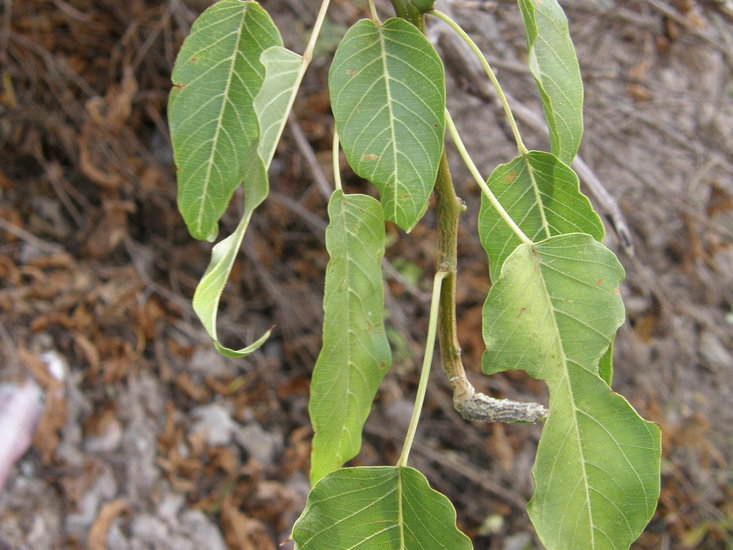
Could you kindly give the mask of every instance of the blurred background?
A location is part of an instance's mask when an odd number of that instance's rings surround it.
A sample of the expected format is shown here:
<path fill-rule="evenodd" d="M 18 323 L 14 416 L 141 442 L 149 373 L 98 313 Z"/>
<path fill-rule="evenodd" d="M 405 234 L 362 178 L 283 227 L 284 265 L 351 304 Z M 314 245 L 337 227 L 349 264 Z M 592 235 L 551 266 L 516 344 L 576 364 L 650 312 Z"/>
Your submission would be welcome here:
<path fill-rule="evenodd" d="M 12 418 L 29 387 L 39 420 L 30 450 L 14 465 L 0 494 L 0 549 L 274 549 L 285 540 L 305 501 L 311 432 L 306 411 L 309 376 L 320 346 L 322 282 L 327 258 L 323 244 L 332 130 L 326 81 L 330 57 L 347 27 L 368 13 L 365 1 L 333 0 L 328 20 L 271 169 L 272 194 L 256 214 L 223 300 L 219 332 L 230 346 L 250 341 L 275 323 L 274 337 L 256 354 L 241 361 L 217 356 L 189 306 L 192 293 L 208 262 L 211 246 L 191 240 L 176 209 L 175 175 L 165 116 L 171 64 L 194 18 L 212 2 L 197 0 L 4 0 L 0 4 L 0 380 L 0 446 L 9 445 L 8 429 L 25 426 Z M 654 518 L 634 549 L 733 549 L 733 80 L 733 5 L 717 0 L 566 0 L 586 88 L 583 186 L 607 222 L 607 242 L 628 270 L 623 292 L 629 320 L 617 337 L 614 388 L 663 429 L 662 495 Z M 540 428 L 536 426 L 467 424 L 453 411 L 448 383 L 436 364 L 411 462 L 456 505 L 459 525 L 480 549 L 515 550 L 539 548 L 523 509 L 532 492 L 530 472 Z M 421 359 L 438 238 L 433 209 L 408 237 L 391 225 L 388 230 L 387 306 L 395 364 L 380 390 L 356 465 L 393 464 L 399 454 Z M 481 376 L 481 307 L 489 287 L 486 260 L 475 231 L 480 194 L 449 145 L 457 192 L 468 204 L 460 235 L 459 330 L 469 376 L 478 389 L 493 396 L 547 402 L 545 386 L 518 373 Z M 485 50 L 515 104 L 527 145 L 545 149 L 548 141 L 535 121 L 542 110 L 525 64 L 526 46 L 516 3 L 504 0 L 443 2 Z M 448 63 L 449 108 L 483 174 L 511 159 L 515 150 L 498 104 L 438 26 L 429 34 Z M 319 1 L 270 0 L 262 2 L 280 27 L 287 46 L 302 53 Z M 347 190 L 375 193 L 343 165 Z M 238 222 L 235 211 L 222 219 L 222 235 Z M 392 13 L 386 1 L 379 4 L 382 16 Z"/>

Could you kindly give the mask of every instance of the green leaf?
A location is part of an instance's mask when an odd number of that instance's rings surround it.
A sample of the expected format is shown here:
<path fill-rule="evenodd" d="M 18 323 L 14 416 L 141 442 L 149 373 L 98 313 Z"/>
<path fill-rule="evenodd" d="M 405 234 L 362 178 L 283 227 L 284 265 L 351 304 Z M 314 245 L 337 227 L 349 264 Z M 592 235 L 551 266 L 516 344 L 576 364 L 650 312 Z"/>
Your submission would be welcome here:
<path fill-rule="evenodd" d="M 211 260 L 204 275 L 196 288 L 193 299 L 193 308 L 213 342 L 218 352 L 229 357 L 246 357 L 259 348 L 268 338 L 272 329 L 268 331 L 252 344 L 243 348 L 236 350 L 225 347 L 219 342 L 216 328 L 217 313 L 221 295 L 228 280 L 233 265 L 240 248 L 248 224 L 251 218 L 251 210 L 244 216 L 233 233 L 213 247 Z"/>
<path fill-rule="evenodd" d="M 652 517 L 659 494 L 660 434 L 658 427 L 640 418 L 627 401 L 613 392 L 599 374 L 599 363 L 625 317 L 618 289 L 625 273 L 611 251 L 587 235 L 572 234 L 553 237 L 536 244 L 519 246 L 505 262 L 499 279 L 492 288 L 484 308 L 484 333 L 487 349 L 484 359 L 484 372 L 488 374 L 515 369 L 525 370 L 532 377 L 545 380 L 550 390 L 549 416 L 541 437 L 534 469 L 535 493 L 528 507 L 528 513 L 544 545 L 551 550 L 621 549 L 629 547 Z"/>
<path fill-rule="evenodd" d="M 267 172 L 296 93 L 303 61 L 302 57 L 279 46 L 274 46 L 261 53 L 260 61 L 265 68 L 265 77 L 258 93 L 252 102 L 257 124 L 261 131 L 258 141 L 251 143 L 244 157 L 246 164 L 243 169 L 245 204 L 242 219 L 233 233 L 214 247 L 211 261 L 194 294 L 193 307 L 218 351 L 222 354 L 231 357 L 246 357 L 259 348 L 269 338 L 270 330 L 248 346 L 237 350 L 223 346 L 217 338 L 217 314 L 221 296 L 229 277 L 253 212 L 265 199 L 270 191 Z"/>
<path fill-rule="evenodd" d="M 443 65 L 433 47 L 418 29 L 403 19 L 393 18 L 378 26 L 370 20 L 359 21 L 347 32 L 337 50 L 329 74 L 329 86 L 333 111 L 344 153 L 356 174 L 373 182 L 379 188 L 386 218 L 409 232 L 424 214 L 434 184 L 443 147 L 445 94 L 445 81 Z"/>
<path fill-rule="evenodd" d="M 580 192 L 578 179 L 575 173 L 555 156 L 544 152 L 530 152 L 497 167 L 486 182 L 498 200 L 524 233 L 534 242 L 553 236 L 569 233 L 586 233 L 601 241 L 604 235 L 604 229 L 600 219 L 593 209 L 587 197 Z M 491 279 L 496 282 L 505 260 L 521 242 L 501 218 L 485 196 L 483 196 L 478 225 L 481 242 L 489 257 Z"/>
<path fill-rule="evenodd" d="M 262 86 L 253 103 L 258 119 L 260 134 L 258 152 L 265 166 L 269 166 L 280 138 L 290 110 L 299 82 L 300 72 L 303 65 L 303 57 L 283 47 L 275 46 L 262 53 L 260 60 L 264 66 L 266 75 Z"/>
<path fill-rule="evenodd" d="M 562 9 L 556 0 L 518 0 L 526 32 L 528 45 L 529 67 L 535 79 L 541 98 L 550 133 L 551 150 L 563 161 L 570 164 L 575 156 L 581 140 L 583 129 L 582 107 L 583 103 L 583 87 L 577 58 L 569 33 L 567 21 Z"/>
<path fill-rule="evenodd" d="M 345 195 L 340 189 L 333 193 L 329 206 L 330 223 L 326 231 L 326 243 L 330 258 L 325 281 L 323 346 L 318 358 L 311 381 L 309 411 L 315 434 L 311 459 L 311 482 L 315 483 L 329 473 L 339 468 L 360 451 L 362 430 L 378 387 L 391 363 L 391 354 L 384 326 L 384 297 L 381 263 L 384 252 L 385 231 L 382 208 L 377 200 L 365 195 Z"/>
<path fill-rule="evenodd" d="M 599 363 L 599 375 L 607 384 L 610 388 L 612 386 L 613 376 L 613 341 L 608 349 L 601 359 Z"/>
<path fill-rule="evenodd" d="M 382 467 L 348 468 L 335 471 L 319 482 L 310 493 L 304 512 L 294 526 L 292 536 L 299 550 L 344 550 L 348 549 L 413 550 L 471 550 L 471 541 L 456 528 L 456 514 L 450 502 L 441 494 L 431 489 L 423 475 L 411 467 Z"/>
<path fill-rule="evenodd" d="M 269 16 L 255 1 L 223 0 L 205 11 L 195 22 L 178 55 L 172 76 L 174 86 L 170 94 L 168 110 L 175 162 L 178 168 L 178 205 L 191 235 L 199 239 L 213 240 L 218 232 L 217 225 L 237 187 L 243 182 L 249 161 L 248 152 L 257 145 L 259 130 L 253 102 L 262 84 L 265 70 L 259 61 L 261 53 L 270 47 L 283 45 L 279 33 Z"/>

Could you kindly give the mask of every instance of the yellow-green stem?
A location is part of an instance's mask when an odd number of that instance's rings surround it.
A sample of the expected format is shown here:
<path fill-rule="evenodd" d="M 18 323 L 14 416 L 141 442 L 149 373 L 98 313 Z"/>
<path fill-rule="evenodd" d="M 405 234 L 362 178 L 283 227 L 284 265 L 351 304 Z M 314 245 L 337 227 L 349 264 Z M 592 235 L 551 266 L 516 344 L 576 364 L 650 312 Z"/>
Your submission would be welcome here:
<path fill-rule="evenodd" d="M 464 41 L 471 49 L 482 66 L 495 89 L 506 115 L 517 145 L 518 150 L 520 155 L 525 155 L 528 151 L 523 142 L 517 124 L 504 93 L 492 68 L 479 48 L 466 32 L 454 21 L 446 14 L 437 10 L 432 10 L 426 12 L 439 18 L 449 25 Z"/>
<path fill-rule="evenodd" d="M 526 244 L 534 244 L 518 226 L 506 211 L 488 186 L 466 149 L 451 117 L 447 109 L 445 112 L 447 126 L 452 139 L 469 171 L 489 201 L 496 210 L 499 215 L 521 241 Z"/>
<path fill-rule="evenodd" d="M 406 466 L 416 431 L 427 388 L 435 344 L 438 321 L 438 316 L 442 283 L 448 273 L 442 270 L 437 272 L 434 278 L 427 337 L 423 362 L 416 396 L 410 421 L 400 457 L 396 466 Z"/>

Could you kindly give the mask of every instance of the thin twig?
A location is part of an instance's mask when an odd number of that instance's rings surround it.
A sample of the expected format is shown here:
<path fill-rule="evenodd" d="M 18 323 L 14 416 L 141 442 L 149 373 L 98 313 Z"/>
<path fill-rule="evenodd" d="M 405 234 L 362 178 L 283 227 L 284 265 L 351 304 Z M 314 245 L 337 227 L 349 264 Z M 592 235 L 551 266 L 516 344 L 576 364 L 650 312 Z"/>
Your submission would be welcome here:
<path fill-rule="evenodd" d="M 318 162 L 312 147 L 308 141 L 294 113 L 291 111 L 288 118 L 288 125 L 298 148 L 305 160 L 312 177 L 316 183 L 318 189 L 325 200 L 329 200 L 331 193 L 331 187 L 323 170 Z"/>
<path fill-rule="evenodd" d="M 54 243 L 49 243 L 37 237 L 31 233 L 1 218 L 0 219 L 0 229 L 8 233 L 49 254 L 65 254 L 66 250 L 61 246 Z"/>

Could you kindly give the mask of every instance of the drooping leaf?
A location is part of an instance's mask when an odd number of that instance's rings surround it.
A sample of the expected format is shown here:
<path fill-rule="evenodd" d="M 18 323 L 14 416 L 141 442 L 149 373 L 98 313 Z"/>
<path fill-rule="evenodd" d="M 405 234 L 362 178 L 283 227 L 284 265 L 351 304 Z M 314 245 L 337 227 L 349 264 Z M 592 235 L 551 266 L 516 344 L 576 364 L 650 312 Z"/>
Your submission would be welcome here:
<path fill-rule="evenodd" d="M 360 451 L 362 430 L 378 387 L 391 363 L 391 354 L 384 326 L 384 296 L 381 263 L 384 252 L 385 231 L 382 208 L 378 201 L 366 195 L 346 195 L 339 189 L 333 193 L 329 206 L 330 223 L 326 231 L 326 243 L 330 258 L 325 281 L 323 345 L 313 373 L 310 390 L 309 412 L 314 431 L 310 478 L 314 484 L 329 473 L 339 468 Z"/>
<path fill-rule="evenodd" d="M 311 491 L 304 511 L 294 527 L 292 536 L 298 550 L 343 550 L 347 549 L 418 550 L 471 550 L 471 541 L 456 528 L 456 513 L 450 502 L 441 494 L 431 489 L 423 475 L 411 467 L 385 467 L 348 468 L 335 471 L 320 481 Z"/>
<path fill-rule="evenodd" d="M 553 236 L 569 233 L 586 233 L 601 241 L 604 235 L 604 229 L 600 219 L 593 209 L 587 197 L 580 192 L 578 179 L 575 173 L 555 156 L 549 153 L 533 151 L 515 158 L 511 162 L 498 166 L 488 178 L 487 183 L 496 197 L 512 218 L 532 241 L 538 241 Z M 484 195 L 482 202 L 478 225 L 480 238 L 489 258 L 491 280 L 496 281 L 505 260 L 521 242 L 502 219 Z"/>
<path fill-rule="evenodd" d="M 223 0 L 205 11 L 195 22 L 178 55 L 172 76 L 174 86 L 170 94 L 168 110 L 175 161 L 178 168 L 178 206 L 191 234 L 194 238 L 212 240 L 216 237 L 218 221 L 224 212 L 235 190 L 244 180 L 248 151 L 257 144 L 259 129 L 253 102 L 264 78 L 264 66 L 259 62 L 261 53 L 271 46 L 283 45 L 279 33 L 269 16 L 255 1 Z"/>
<path fill-rule="evenodd" d="M 244 186 L 244 211 L 241 221 L 233 233 L 214 247 L 211 261 L 194 294 L 193 303 L 194 310 L 201 320 L 215 347 L 222 354 L 231 357 L 245 357 L 260 347 L 270 335 L 270 330 L 247 347 L 236 350 L 223 346 L 217 336 L 217 313 L 221 296 L 229 277 L 253 212 L 265 199 L 269 192 L 267 171 L 288 116 L 299 82 L 300 71 L 303 63 L 302 57 L 278 45 L 268 49 L 261 54 L 260 60 L 265 68 L 265 77 L 259 90 L 252 102 L 257 124 L 261 132 L 257 141 L 251 143 L 244 156 L 245 162 L 242 175 Z"/>
<path fill-rule="evenodd" d="M 259 348 L 269 337 L 271 329 L 264 334 L 253 343 L 243 348 L 236 350 L 225 347 L 220 343 L 217 333 L 217 314 L 221 295 L 228 280 L 235 260 L 238 253 L 252 213 L 251 210 L 245 214 L 235 230 L 232 234 L 214 246 L 211 260 L 204 275 L 196 288 L 193 299 L 193 307 L 195 312 L 200 319 L 218 352 L 229 357 L 246 357 Z"/>
<path fill-rule="evenodd" d="M 536 244 L 519 246 L 504 263 L 500 277 L 489 292 L 484 311 L 484 336 L 487 348 L 484 358 L 484 373 L 491 374 L 507 370 L 524 370 L 532 377 L 546 381 L 550 391 L 549 417 L 542 433 L 534 469 L 535 493 L 528 507 L 530 517 L 544 545 L 551 550 L 619 549 L 628 547 L 638 536 L 653 514 L 659 494 L 660 434 L 658 427 L 640 418 L 626 400 L 614 393 L 599 375 L 599 363 L 624 319 L 623 305 L 619 295 L 619 286 L 624 274 L 615 256 L 601 244 L 588 235 L 570 234 L 550 238 Z"/>
<path fill-rule="evenodd" d="M 291 107 L 293 97 L 297 91 L 301 67 L 303 66 L 303 57 L 283 47 L 276 46 L 264 51 L 260 58 L 261 63 L 265 66 L 266 76 L 260 91 L 254 101 L 254 107 L 258 117 L 260 132 L 258 152 L 265 166 L 269 166 L 280 138 Z"/>
<path fill-rule="evenodd" d="M 567 164 L 571 163 L 578 149 L 582 137 L 583 127 L 582 107 L 583 103 L 583 87 L 576 55 L 569 33 L 567 20 L 557 0 L 518 0 L 526 32 L 528 45 L 529 66 L 538 87 L 549 129 L 552 152 Z"/>
<path fill-rule="evenodd" d="M 409 232 L 423 215 L 434 184 L 443 147 L 445 94 L 445 82 L 443 65 L 432 45 L 418 29 L 403 19 L 392 18 L 380 26 L 369 20 L 359 21 L 347 32 L 337 50 L 329 75 L 329 86 L 333 111 L 344 153 L 356 174 L 373 182 L 379 188 L 386 218 Z"/>

